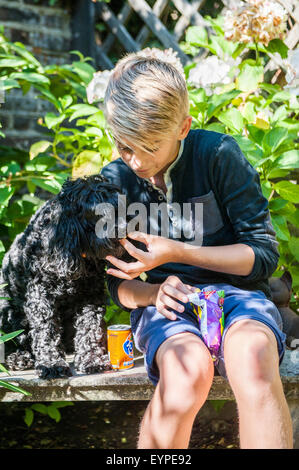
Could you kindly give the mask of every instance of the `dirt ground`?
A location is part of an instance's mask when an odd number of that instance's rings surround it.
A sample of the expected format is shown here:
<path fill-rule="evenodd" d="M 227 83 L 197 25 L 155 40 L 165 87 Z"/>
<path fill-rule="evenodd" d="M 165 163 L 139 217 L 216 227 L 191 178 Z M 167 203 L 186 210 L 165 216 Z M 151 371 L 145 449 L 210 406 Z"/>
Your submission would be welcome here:
<path fill-rule="evenodd" d="M 109 402 L 77 402 L 72 406 L 60 409 L 61 415 L 61 420 L 57 422 L 48 416 L 35 411 L 33 424 L 29 427 L 24 423 L 25 409 L 31 406 L 31 403 L 0 403 L 0 417 L 1 421 L 0 442 L 0 449 L 136 449 L 137 435 L 140 421 L 148 404 L 147 401 L 111 401 Z M 197 416 L 194 422 L 189 447 L 191 449 L 239 449 L 236 407 L 234 402 L 227 402 L 221 407 L 221 402 L 207 402 Z"/>

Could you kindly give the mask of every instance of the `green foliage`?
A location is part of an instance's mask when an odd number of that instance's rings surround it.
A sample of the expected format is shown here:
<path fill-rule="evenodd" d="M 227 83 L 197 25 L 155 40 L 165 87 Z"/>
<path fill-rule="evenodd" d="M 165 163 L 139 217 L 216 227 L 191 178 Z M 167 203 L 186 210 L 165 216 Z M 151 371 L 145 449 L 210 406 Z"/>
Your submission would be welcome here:
<path fill-rule="evenodd" d="M 16 386 L 5 380 L 0 380 L 0 387 L 2 387 L 12 391 L 21 393 L 27 396 L 31 396 L 31 393 L 28 392 L 17 386 Z M 3 332 L 0 332 L 1 336 L 0 337 L 0 345 L 12 339 L 23 332 L 25 330 L 19 330 L 14 332 L 6 334 L 3 334 Z M 10 375 L 9 371 L 0 363 L 0 371 L 6 373 Z M 0 289 L 6 285 L 8 284 L 2 284 L 1 286 L 0 284 Z M 3 299 L 7 297 L 5 297 L 0 297 L 0 299 Z"/>
<path fill-rule="evenodd" d="M 35 416 L 34 411 L 39 413 L 43 415 L 46 415 L 57 422 L 61 421 L 61 414 L 59 409 L 69 406 L 73 406 L 75 404 L 72 402 L 62 402 L 56 401 L 58 402 L 52 402 L 49 406 L 42 403 L 35 403 L 30 406 L 25 408 L 25 412 L 24 421 L 29 428 L 32 424 Z"/>

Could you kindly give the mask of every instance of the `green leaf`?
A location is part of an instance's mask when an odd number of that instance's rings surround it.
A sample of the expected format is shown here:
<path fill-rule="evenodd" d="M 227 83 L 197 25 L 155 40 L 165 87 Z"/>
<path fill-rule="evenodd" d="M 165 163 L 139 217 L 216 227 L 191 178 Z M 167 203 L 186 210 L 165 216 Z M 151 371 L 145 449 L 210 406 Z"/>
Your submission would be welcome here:
<path fill-rule="evenodd" d="M 16 188 L 11 186 L 7 186 L 2 183 L 1 185 L 0 183 L 0 205 L 8 206 L 7 205 L 10 199 L 14 193 Z"/>
<path fill-rule="evenodd" d="M 241 112 L 243 116 L 248 122 L 253 123 L 255 122 L 256 116 L 255 108 L 254 103 L 250 102 L 247 102 Z"/>
<path fill-rule="evenodd" d="M 72 65 L 74 70 L 79 76 L 83 82 L 87 85 L 92 80 L 93 76 L 93 75 L 96 71 L 92 66 L 85 62 L 84 62 L 76 61 L 78 62 L 73 62 Z"/>
<path fill-rule="evenodd" d="M 19 42 L 14 42 L 16 43 L 10 43 L 9 45 L 10 49 L 14 50 L 16 52 L 21 56 L 23 57 L 29 62 L 33 65 L 41 72 L 43 72 L 43 68 L 41 64 L 27 49 L 23 43 Z"/>
<path fill-rule="evenodd" d="M 83 177 L 83 176 L 95 174 L 100 172 L 102 165 L 102 160 L 101 153 L 94 151 L 86 150 L 78 154 L 73 164 L 72 176 L 77 178 L 78 177 Z"/>
<path fill-rule="evenodd" d="M 299 202 L 299 186 L 288 181 L 280 181 L 277 183 L 275 183 L 273 187 L 278 194 L 283 198 L 287 200 L 298 204 Z"/>
<path fill-rule="evenodd" d="M 58 98 L 60 102 L 63 109 L 65 109 L 67 108 L 71 105 L 73 101 L 73 97 L 70 95 L 65 95 L 65 96 Z"/>
<path fill-rule="evenodd" d="M 289 101 L 291 98 L 291 93 L 285 90 L 283 91 L 281 91 L 272 96 L 271 101 L 272 102 L 278 102 Z"/>
<path fill-rule="evenodd" d="M 102 138 L 103 137 L 103 133 L 102 130 L 96 127 L 89 127 L 91 128 L 87 128 L 84 132 L 86 135 L 93 136 L 98 138 Z"/>
<path fill-rule="evenodd" d="M 37 172 L 43 172 L 51 168 L 56 165 L 57 161 L 54 157 L 52 157 L 45 155 L 39 155 L 25 165 L 25 169 L 28 171 Z"/>
<path fill-rule="evenodd" d="M 61 123 L 66 117 L 65 113 L 57 116 L 57 115 L 51 112 L 48 112 L 45 116 L 45 123 L 48 128 L 51 129 L 55 126 Z"/>
<path fill-rule="evenodd" d="M 208 119 L 209 119 L 213 116 L 223 107 L 229 104 L 235 98 L 240 94 L 240 91 L 235 89 L 228 92 L 223 93 L 219 95 L 213 95 L 210 101 L 208 106 L 207 115 Z M 204 98 L 199 94 L 198 99 L 201 103 Z"/>
<path fill-rule="evenodd" d="M 10 75 L 10 78 L 24 80 L 31 83 L 36 83 L 42 85 L 50 85 L 50 80 L 45 76 L 37 73 L 31 72 L 25 73 L 27 72 L 15 72 Z"/>
<path fill-rule="evenodd" d="M 110 141 L 107 136 L 108 135 L 104 135 L 100 142 L 100 146 L 99 150 L 101 155 L 103 159 L 110 159 L 112 154 L 112 145 Z"/>
<path fill-rule="evenodd" d="M 263 148 L 269 153 L 274 153 L 279 146 L 286 140 L 288 136 L 288 132 L 286 128 L 281 127 L 277 127 L 265 133 L 262 143 Z"/>
<path fill-rule="evenodd" d="M 10 172 L 11 173 L 14 175 L 22 170 L 19 164 L 15 161 L 10 161 L 10 162 L 3 165 L 0 169 L 0 173 L 1 173 L 5 176 L 9 176 Z"/>
<path fill-rule="evenodd" d="M 22 67 L 27 65 L 26 61 L 23 60 L 18 58 L 15 58 L 11 59 L 0 59 L 0 68 L 4 68 L 11 67 L 13 68 L 18 67 Z"/>
<path fill-rule="evenodd" d="M 292 131 L 299 132 L 299 122 L 294 120 L 295 119 L 288 118 L 281 121 L 279 123 L 280 127 L 285 127 L 290 131 Z"/>
<path fill-rule="evenodd" d="M 23 332 L 25 330 L 17 330 L 17 331 L 3 335 L 0 336 L 0 343 L 3 343 L 17 336 Z"/>
<path fill-rule="evenodd" d="M 9 371 L 3 366 L 4 365 L 0 363 L 0 370 L 5 373 L 9 375 L 11 375 Z"/>
<path fill-rule="evenodd" d="M 259 87 L 264 90 L 265 90 L 270 94 L 274 94 L 280 90 L 280 86 L 277 84 L 275 85 L 263 82 L 259 84 Z"/>
<path fill-rule="evenodd" d="M 197 26 L 191 26 L 186 30 L 185 37 L 186 42 L 200 46 L 207 45 L 208 43 L 208 35 L 207 31 L 205 27 Z"/>
<path fill-rule="evenodd" d="M 25 424 L 29 427 L 31 426 L 34 419 L 34 414 L 31 408 L 29 408 L 29 407 L 25 409 L 25 415 L 24 420 Z"/>
<path fill-rule="evenodd" d="M 74 403 L 70 401 L 69 402 L 67 401 L 63 402 L 65 401 L 59 402 L 61 401 L 57 401 L 56 403 L 55 401 L 55 407 L 58 408 L 62 408 L 70 406 L 74 406 Z"/>
<path fill-rule="evenodd" d="M 274 199 L 271 199 L 269 202 L 269 207 L 270 211 L 278 211 L 284 207 L 288 204 L 288 201 L 284 199 L 278 197 Z"/>
<path fill-rule="evenodd" d="M 50 405 L 49 407 L 48 405 L 48 415 L 57 422 L 59 422 L 61 418 L 61 415 L 59 411 L 54 405 Z"/>
<path fill-rule="evenodd" d="M 40 187 L 54 194 L 58 194 L 61 189 L 61 184 L 53 178 L 49 179 L 36 178 L 32 178 L 31 182 L 35 184 L 35 185 Z"/>
<path fill-rule="evenodd" d="M 204 129 L 214 131 L 214 132 L 225 133 L 226 128 L 224 124 L 215 122 L 213 123 L 211 123 L 204 126 Z"/>
<path fill-rule="evenodd" d="M 265 134 L 265 131 L 251 124 L 248 124 L 247 127 L 251 140 L 253 140 L 253 141 L 261 146 L 262 141 Z"/>
<path fill-rule="evenodd" d="M 287 214 L 288 222 L 289 222 L 295 226 L 295 227 L 299 228 L 299 209 L 294 209 L 296 210 L 292 213 Z"/>
<path fill-rule="evenodd" d="M 262 183 L 261 181 L 261 186 L 263 195 L 268 199 L 272 191 L 272 187 L 270 182 L 268 181 L 263 181 Z"/>
<path fill-rule="evenodd" d="M 33 410 L 38 412 L 44 415 L 47 415 L 48 413 L 48 407 L 45 405 L 40 403 L 36 403 L 31 406 L 31 407 Z"/>
<path fill-rule="evenodd" d="M 271 53 L 273 54 L 276 52 L 278 52 L 283 59 L 286 59 L 288 55 L 288 51 L 289 49 L 287 45 L 280 39 L 272 39 L 268 44 L 268 46 L 265 46 L 266 50 Z"/>
<path fill-rule="evenodd" d="M 277 238 L 284 240 L 289 241 L 290 237 L 290 235 L 285 218 L 284 217 L 280 215 L 272 214 L 271 219 L 273 226 L 274 229 L 276 233 Z"/>
<path fill-rule="evenodd" d="M 273 169 L 267 173 L 267 177 L 268 179 L 283 178 L 287 175 L 289 174 L 289 170 L 287 170 Z"/>
<path fill-rule="evenodd" d="M 238 133 L 241 133 L 244 126 L 244 120 L 241 113 L 240 112 L 237 108 L 231 108 L 218 114 L 218 119 L 222 122 L 232 130 Z"/>
<path fill-rule="evenodd" d="M 28 392 L 17 386 L 15 386 L 10 383 L 3 380 L 0 380 L 0 386 L 6 388 L 15 392 L 19 392 L 27 396 L 31 396 L 32 394 Z"/>
<path fill-rule="evenodd" d="M 282 154 L 279 158 L 275 160 L 275 166 L 282 169 L 292 169 L 299 168 L 299 150 L 294 149 L 286 152 Z"/>
<path fill-rule="evenodd" d="M 68 108 L 68 112 L 70 111 L 74 111 L 73 113 L 69 118 L 69 120 L 70 122 L 79 117 L 93 114 L 98 113 L 99 109 L 94 106 L 89 105 L 85 104 L 78 104 L 80 105 L 75 105 Z"/>
<path fill-rule="evenodd" d="M 38 95 L 38 98 L 45 99 L 48 101 L 49 101 L 55 106 L 57 110 L 61 111 L 62 110 L 60 101 L 47 89 L 42 86 L 35 84 L 35 88 L 39 90 L 41 93 L 41 95 Z"/>
<path fill-rule="evenodd" d="M 299 260 L 299 238 L 293 237 L 292 236 L 289 242 L 289 248 L 291 252 L 298 262 Z"/>
<path fill-rule="evenodd" d="M 17 81 L 18 80 L 8 79 L 4 79 L 2 82 L 2 89 L 7 90 L 14 88 L 21 88 L 20 85 Z"/>
<path fill-rule="evenodd" d="M 210 35 L 210 45 L 215 51 L 218 57 L 222 58 L 227 56 L 231 57 L 236 49 L 236 44 L 231 41 L 226 40 L 223 36 Z"/>
<path fill-rule="evenodd" d="M 258 88 L 258 84 L 263 81 L 264 74 L 264 70 L 262 66 L 251 66 L 247 63 L 245 63 L 240 73 L 236 79 L 236 87 L 240 90 L 246 92 L 254 91 Z"/>
<path fill-rule="evenodd" d="M 288 115 L 289 113 L 287 109 L 285 104 L 283 104 L 276 109 L 273 116 L 272 115 L 271 121 L 273 124 L 280 125 L 280 121 L 284 120 Z"/>
<path fill-rule="evenodd" d="M 46 151 L 52 144 L 52 143 L 48 141 L 43 140 L 37 142 L 32 145 L 31 146 L 29 152 L 30 160 L 34 159 L 39 153 L 42 153 Z"/>

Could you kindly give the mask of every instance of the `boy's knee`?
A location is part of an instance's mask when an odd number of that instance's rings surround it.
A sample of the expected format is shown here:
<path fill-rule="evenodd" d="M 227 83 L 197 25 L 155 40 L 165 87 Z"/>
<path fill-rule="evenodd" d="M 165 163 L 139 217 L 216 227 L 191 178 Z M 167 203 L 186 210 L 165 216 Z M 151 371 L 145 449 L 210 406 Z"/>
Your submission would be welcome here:
<path fill-rule="evenodd" d="M 226 340 L 224 349 L 226 368 L 230 382 L 236 386 L 241 392 L 243 388 L 245 393 L 251 393 L 264 385 L 268 386 L 272 384 L 276 381 L 279 374 L 279 362 L 276 338 L 270 329 L 265 325 L 244 321 L 244 325 L 236 326 L 235 331 L 232 330 L 230 335 Z"/>
<path fill-rule="evenodd" d="M 174 412 L 178 414 L 185 414 L 193 410 L 199 410 L 206 399 L 212 383 L 214 374 L 214 366 L 209 352 L 201 340 L 195 335 L 191 333 L 183 333 L 170 338 L 163 343 L 157 352 L 156 359 L 160 374 L 160 381 L 159 379 L 162 406 L 165 412 Z"/>

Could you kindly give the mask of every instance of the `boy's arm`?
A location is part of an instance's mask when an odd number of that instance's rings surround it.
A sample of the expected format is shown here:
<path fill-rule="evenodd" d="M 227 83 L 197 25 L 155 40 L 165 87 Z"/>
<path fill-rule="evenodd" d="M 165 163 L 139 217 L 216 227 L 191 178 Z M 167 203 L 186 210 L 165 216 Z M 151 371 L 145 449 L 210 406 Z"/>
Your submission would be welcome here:
<path fill-rule="evenodd" d="M 120 303 L 128 308 L 133 309 L 150 305 L 155 305 L 157 294 L 160 284 L 152 284 L 135 279 L 127 281 L 128 280 L 123 280 L 118 286 L 118 298 Z"/>
<path fill-rule="evenodd" d="M 178 251 L 177 261 L 224 273 L 232 274 L 245 280 L 253 282 L 262 279 L 268 279 L 277 268 L 279 256 L 278 243 L 275 237 L 276 234 L 272 225 L 268 205 L 268 201 L 263 195 L 261 187 L 259 174 L 244 156 L 239 146 L 233 137 L 226 135 L 221 141 L 216 153 L 209 160 L 209 172 L 212 183 L 212 189 L 219 197 L 234 230 L 237 242 L 233 245 L 217 246 L 188 247 L 188 249 Z"/>
<path fill-rule="evenodd" d="M 255 254 L 252 269 L 247 275 L 242 274 L 242 280 L 253 281 L 269 278 L 277 268 L 279 258 L 278 243 L 276 239 L 276 233 L 272 225 L 268 205 L 268 200 L 263 195 L 260 183 L 260 176 L 254 167 L 248 162 L 234 138 L 226 135 L 221 142 L 215 156 L 211 161 L 210 172 L 213 176 L 214 192 L 218 192 L 219 196 L 234 230 L 237 242 L 241 246 L 249 246 Z"/>

